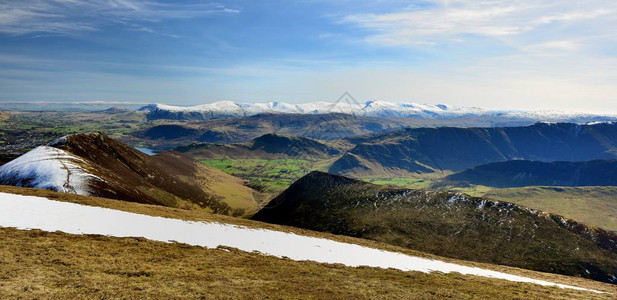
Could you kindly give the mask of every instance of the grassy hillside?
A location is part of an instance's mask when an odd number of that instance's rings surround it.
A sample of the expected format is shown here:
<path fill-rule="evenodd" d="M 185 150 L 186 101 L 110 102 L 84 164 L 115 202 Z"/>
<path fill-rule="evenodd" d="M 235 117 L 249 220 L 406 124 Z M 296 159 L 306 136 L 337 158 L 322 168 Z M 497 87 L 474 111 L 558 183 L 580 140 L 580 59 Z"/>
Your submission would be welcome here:
<path fill-rule="evenodd" d="M 539 186 L 567 186 L 571 187 L 582 186 L 617 186 L 617 161 L 613 160 L 597 160 L 577 162 L 545 162 L 518 160 L 499 162 L 482 165 L 448 176 L 444 179 L 453 183 L 481 185 L 501 188 L 508 187 Z"/>
<path fill-rule="evenodd" d="M 613 295 L 584 292 L 526 284 L 522 284 L 456 274 L 429 274 L 370 268 L 353 268 L 309 262 L 299 262 L 243 252 L 228 248 L 208 249 L 177 244 L 170 244 L 130 238 L 113 238 L 101 236 L 72 236 L 66 234 L 0 229 L 3 239 L 0 249 L 0 260 L 3 264 L 0 287 L 0 298 L 173 298 L 182 299 L 197 298 L 220 299 L 291 298 L 295 299 L 320 298 L 386 298 L 399 299 L 422 298 L 467 298 L 471 297 L 492 298 L 518 298 L 585 299 L 592 296 L 598 299 L 610 299 Z"/>
<path fill-rule="evenodd" d="M 352 146 L 343 140 L 333 141 L 324 141 L 300 137 L 291 137 L 273 134 L 267 134 L 246 143 L 225 144 L 205 143 L 196 143 L 176 148 L 175 150 L 198 160 L 208 165 L 232 175 L 246 180 L 250 186 L 260 191 L 270 193 L 276 193 L 285 189 L 296 180 L 313 170 L 325 170 L 330 163 L 340 154 Z"/>
<path fill-rule="evenodd" d="M 207 298 L 211 299 L 266 298 L 274 295 L 278 298 L 389 298 L 396 299 L 448 297 L 456 299 L 473 298 L 520 298 L 585 299 L 592 297 L 599 299 L 611 299 L 617 292 L 614 286 L 584 279 L 537 272 L 494 265 L 458 261 L 365 240 L 308 231 L 206 213 L 202 211 L 185 210 L 106 199 L 58 193 L 51 191 L 0 186 L 0 191 L 34 195 L 89 205 L 100 206 L 151 215 L 194 220 L 223 222 L 252 227 L 295 232 L 299 234 L 321 237 L 420 256 L 427 257 L 560 283 L 607 291 L 609 294 L 594 294 L 572 290 L 455 274 L 405 272 L 364 267 L 356 268 L 308 262 L 300 262 L 238 251 L 226 248 L 213 249 L 148 241 L 140 238 L 115 238 L 99 236 L 79 236 L 48 232 L 0 229 L 3 239 L 0 249 L 0 261 L 2 268 L 0 275 L 0 298 L 30 298 Z"/>
<path fill-rule="evenodd" d="M 203 163 L 232 175 L 243 179 L 247 181 L 249 186 L 257 190 L 268 193 L 277 193 L 289 187 L 294 181 L 308 173 L 314 166 L 315 162 L 302 159 L 208 159 L 200 161 Z"/>
<path fill-rule="evenodd" d="M 603 230 L 589 227 L 557 216 L 535 211 L 509 203 L 500 203 L 453 193 L 400 189 L 379 186 L 329 174 L 314 172 L 299 180 L 255 215 L 253 219 L 280 224 L 370 239 L 425 252 L 462 259 L 502 264 L 556 273 L 587 277 L 610 282 L 617 273 L 617 236 Z"/>
<path fill-rule="evenodd" d="M 478 185 L 453 186 L 446 183 L 435 182 L 429 188 L 434 189 L 454 191 L 478 197 L 482 197 L 519 204 L 530 208 L 560 215 L 582 223 L 612 231 L 617 231 L 617 202 L 615 196 L 617 192 L 617 187 L 605 186 L 568 187 L 536 186 L 509 188 L 497 188 Z"/>
<path fill-rule="evenodd" d="M 485 197 L 501 201 L 506 201 L 526 206 L 532 208 L 562 215 L 589 225 L 596 226 L 613 231 L 617 231 L 617 187 L 525 187 L 521 188 L 492 189 L 485 194 Z"/>

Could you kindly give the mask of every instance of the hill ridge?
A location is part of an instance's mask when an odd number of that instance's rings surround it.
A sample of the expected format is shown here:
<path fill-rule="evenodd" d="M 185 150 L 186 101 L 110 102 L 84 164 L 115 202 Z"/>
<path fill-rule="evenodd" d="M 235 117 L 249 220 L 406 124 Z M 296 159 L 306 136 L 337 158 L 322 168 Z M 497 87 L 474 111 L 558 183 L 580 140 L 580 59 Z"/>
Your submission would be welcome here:
<path fill-rule="evenodd" d="M 617 160 L 594 160 L 578 162 L 559 161 L 549 162 L 519 160 L 491 163 L 474 167 L 445 177 L 445 184 L 472 184 L 502 188 L 513 187 L 538 186 L 567 186 L 571 187 L 592 186 L 617 186 Z"/>
<path fill-rule="evenodd" d="M 173 207 L 206 209 L 217 213 L 241 215 L 251 214 L 258 207 L 253 198 L 253 191 L 244 185 L 242 180 L 201 164 L 178 152 L 169 151 L 153 156 L 149 156 L 127 145 L 112 139 L 102 132 L 94 132 L 65 136 L 34 150 L 34 154 L 45 150 L 46 160 L 41 165 L 41 160 L 30 152 L 0 167 L 0 184 L 38 187 L 67 192 L 144 203 L 156 204 Z M 68 180 L 76 176 L 89 177 L 77 183 L 84 188 L 75 189 L 60 182 L 62 175 Z M 64 159 L 52 153 L 60 153 Z M 13 168 L 18 162 L 21 168 Z"/>
<path fill-rule="evenodd" d="M 460 259 L 482 261 L 556 273 L 580 276 L 608 282 L 617 283 L 617 235 L 602 229 L 585 225 L 563 217 L 531 209 L 510 203 L 472 197 L 458 193 L 385 187 L 322 172 L 312 172 L 297 181 L 251 218 L 256 220 L 326 232 L 370 239 L 412 249 Z"/>
<path fill-rule="evenodd" d="M 370 136 L 346 139 L 356 146 L 331 165 L 329 172 L 343 175 L 348 174 L 363 176 L 402 173 L 431 173 L 439 170 L 460 171 L 487 163 L 519 159 L 543 161 L 582 161 L 596 159 L 617 159 L 617 153 L 617 127 L 617 123 L 607 123 L 584 125 L 569 123 L 537 123 L 533 125 L 520 127 L 484 127 L 464 128 L 450 127 L 405 129 L 405 130 Z"/>

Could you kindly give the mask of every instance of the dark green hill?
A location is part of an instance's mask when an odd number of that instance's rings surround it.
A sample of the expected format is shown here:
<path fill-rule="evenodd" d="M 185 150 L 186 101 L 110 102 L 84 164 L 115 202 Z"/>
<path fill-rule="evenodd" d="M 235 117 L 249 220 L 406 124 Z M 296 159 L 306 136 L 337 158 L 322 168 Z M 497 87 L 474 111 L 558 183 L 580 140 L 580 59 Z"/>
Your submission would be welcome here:
<path fill-rule="evenodd" d="M 198 130 L 190 127 L 176 124 L 162 124 L 164 125 L 159 125 L 149 128 L 142 133 L 144 137 L 155 140 L 158 139 L 172 140 L 184 137 L 187 137 L 199 134 Z"/>
<path fill-rule="evenodd" d="M 475 167 L 446 177 L 446 182 L 450 184 L 471 184 L 502 188 L 511 187 L 538 186 L 617 186 L 617 160 L 597 160 L 581 162 L 545 162 L 516 160 L 512 161 L 492 163 Z"/>
<path fill-rule="evenodd" d="M 217 159 L 230 158 L 235 159 L 258 158 L 263 159 L 286 158 L 325 159 L 342 153 L 344 149 L 350 146 L 345 147 L 340 143 L 321 141 L 308 138 L 298 137 L 292 137 L 274 134 L 267 134 L 253 140 L 248 143 L 225 144 L 203 143 L 196 143 L 176 148 L 175 150 L 200 159 Z"/>
<path fill-rule="evenodd" d="M 337 113 L 319 115 L 287 114 L 261 114 L 253 116 L 240 118 L 226 118 L 201 121 L 168 121 L 164 124 L 156 124 L 134 134 L 138 138 L 143 139 L 144 142 L 151 143 L 157 140 L 163 140 L 164 144 L 178 146 L 196 142 L 221 143 L 240 143 L 247 142 L 266 134 L 273 134 L 304 137 L 322 140 L 329 140 L 340 139 L 351 136 L 380 133 L 399 130 L 412 121 L 405 121 L 355 116 Z"/>
<path fill-rule="evenodd" d="M 584 161 L 596 159 L 617 159 L 617 123 L 603 123 L 591 125 L 583 125 L 568 123 L 549 124 L 539 123 L 534 125 L 522 127 L 484 128 L 455 128 L 451 127 L 410 129 L 373 136 L 347 139 L 357 146 L 332 165 L 330 169 L 331 173 L 369 176 L 400 172 L 423 173 L 439 170 L 461 171 L 473 167 L 489 163 L 519 159 L 542 161 Z"/>
<path fill-rule="evenodd" d="M 584 277 L 602 281 L 617 283 L 617 236 L 601 229 L 594 228 L 554 215 L 503 202 L 498 202 L 454 193 L 401 189 L 379 186 L 343 177 L 319 172 L 312 172 L 296 182 L 256 214 L 252 219 L 273 223 L 370 239 L 416 250 L 462 259 L 501 264 L 536 270 Z"/>

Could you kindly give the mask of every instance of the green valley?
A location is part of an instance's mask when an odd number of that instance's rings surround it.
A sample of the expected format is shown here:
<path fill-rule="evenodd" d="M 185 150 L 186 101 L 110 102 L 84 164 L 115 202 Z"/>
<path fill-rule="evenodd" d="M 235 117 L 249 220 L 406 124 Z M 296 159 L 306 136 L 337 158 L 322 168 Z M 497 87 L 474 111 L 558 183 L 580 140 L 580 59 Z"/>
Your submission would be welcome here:
<path fill-rule="evenodd" d="M 316 164 L 316 162 L 300 159 L 207 159 L 200 162 L 215 168 L 216 168 L 229 174 L 243 179 L 247 181 L 248 185 L 255 189 L 265 192 L 274 193 L 282 191 L 291 185 L 294 181 L 308 173 Z"/>

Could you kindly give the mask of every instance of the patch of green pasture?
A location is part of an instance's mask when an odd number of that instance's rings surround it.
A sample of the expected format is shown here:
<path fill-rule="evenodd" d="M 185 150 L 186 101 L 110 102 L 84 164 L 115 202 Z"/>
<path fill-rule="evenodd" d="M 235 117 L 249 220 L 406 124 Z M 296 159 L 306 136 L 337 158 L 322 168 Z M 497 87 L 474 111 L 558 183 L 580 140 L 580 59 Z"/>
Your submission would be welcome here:
<path fill-rule="evenodd" d="M 314 162 L 308 160 L 296 159 L 209 159 L 200 161 L 203 163 L 232 175 L 236 176 L 248 181 L 250 185 L 259 190 L 269 192 L 278 192 L 284 190 L 296 180 L 313 170 L 313 166 Z"/>

